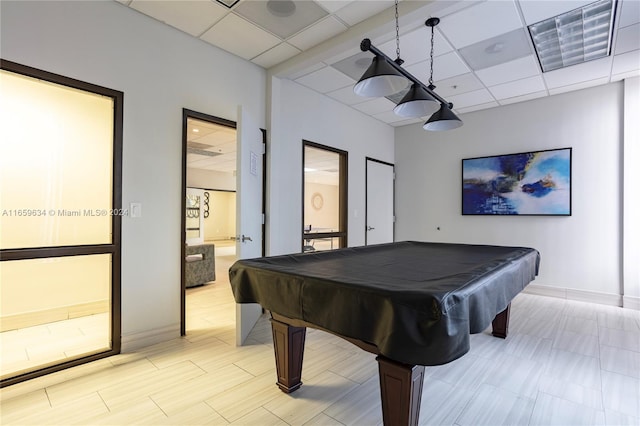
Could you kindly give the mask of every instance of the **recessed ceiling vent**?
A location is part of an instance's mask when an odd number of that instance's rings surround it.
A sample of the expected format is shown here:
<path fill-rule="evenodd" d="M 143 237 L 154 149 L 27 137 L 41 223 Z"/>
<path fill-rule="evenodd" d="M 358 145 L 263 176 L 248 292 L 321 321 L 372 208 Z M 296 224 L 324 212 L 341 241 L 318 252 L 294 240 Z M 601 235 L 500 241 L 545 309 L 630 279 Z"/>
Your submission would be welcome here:
<path fill-rule="evenodd" d="M 601 0 L 585 6 L 543 21 L 539 22 L 528 27 L 543 73 L 569 66 L 608 56 L 611 50 L 613 23 L 616 2 L 611 0 Z"/>

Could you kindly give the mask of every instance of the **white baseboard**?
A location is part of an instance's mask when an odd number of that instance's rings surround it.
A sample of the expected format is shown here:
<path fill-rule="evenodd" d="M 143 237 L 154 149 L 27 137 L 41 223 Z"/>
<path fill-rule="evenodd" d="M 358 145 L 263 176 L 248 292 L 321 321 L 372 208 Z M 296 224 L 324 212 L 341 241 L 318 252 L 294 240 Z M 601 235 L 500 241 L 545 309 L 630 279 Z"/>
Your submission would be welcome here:
<path fill-rule="evenodd" d="M 640 310 L 640 297 L 628 296 L 623 296 L 623 307 L 626 308 L 636 310 Z"/>
<path fill-rule="evenodd" d="M 174 339 L 180 337 L 180 327 L 179 323 L 174 325 L 168 326 L 125 335 L 122 335 L 121 344 L 121 352 L 126 353 L 133 352 L 139 349 L 158 343 Z"/>
<path fill-rule="evenodd" d="M 570 300 L 587 302 L 605 305 L 623 307 L 623 297 L 620 295 L 604 293 L 573 289 L 547 286 L 535 284 L 530 284 L 522 291 L 526 293 L 559 298 Z"/>

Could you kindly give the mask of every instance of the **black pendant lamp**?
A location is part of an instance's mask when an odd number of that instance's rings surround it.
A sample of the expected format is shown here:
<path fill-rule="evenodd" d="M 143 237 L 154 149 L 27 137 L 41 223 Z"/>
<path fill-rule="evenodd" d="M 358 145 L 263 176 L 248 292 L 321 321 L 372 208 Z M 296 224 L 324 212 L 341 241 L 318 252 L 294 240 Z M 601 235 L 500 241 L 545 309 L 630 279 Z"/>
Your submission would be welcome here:
<path fill-rule="evenodd" d="M 423 129 L 431 131 L 443 131 L 455 129 L 462 126 L 462 121 L 454 114 L 449 105 L 443 103 L 438 111 L 431 116 L 423 126 Z"/>
<path fill-rule="evenodd" d="M 445 100 L 434 91 L 435 87 L 433 83 L 434 48 L 434 27 L 441 21 L 436 17 L 428 18 L 425 25 L 431 28 L 430 74 L 429 85 L 425 85 L 403 68 L 401 66 L 404 61 L 400 58 L 398 12 L 398 0 L 395 0 L 396 46 L 397 60 L 392 60 L 381 51 L 372 45 L 369 39 L 362 40 L 360 47 L 362 51 L 370 51 L 374 56 L 371 65 L 354 87 L 354 92 L 360 96 L 375 97 L 388 96 L 399 92 L 411 84 L 411 87 L 394 109 L 395 113 L 402 117 L 429 117 L 423 128 L 430 131 L 440 131 L 454 129 L 460 127 L 463 123 L 452 110 L 453 104 Z"/>
<path fill-rule="evenodd" d="M 405 89 L 411 82 L 399 71 L 395 65 L 400 66 L 404 62 L 400 57 L 399 35 L 398 12 L 398 0 L 395 0 L 396 43 L 396 51 L 397 57 L 393 64 L 392 62 L 384 56 L 375 55 L 370 66 L 354 87 L 354 92 L 358 95 L 368 97 L 382 97 L 391 95 L 399 92 Z M 361 42 L 361 50 L 366 51 L 371 46 L 370 40 L 366 39 Z"/>
<path fill-rule="evenodd" d="M 407 79 L 388 63 L 386 59 L 375 55 L 370 66 L 354 87 L 354 92 L 358 95 L 366 97 L 381 97 L 390 95 L 399 92 L 407 87 L 409 83 Z"/>
<path fill-rule="evenodd" d="M 462 122 L 451 109 L 454 105 L 450 103 L 441 102 L 440 109 L 431 116 L 423 126 L 423 129 L 431 131 L 438 131 L 451 130 L 462 126 Z M 432 91 L 436 88 L 433 82 L 434 44 L 434 27 L 439 24 L 440 19 L 436 17 L 432 17 L 426 20 L 425 25 L 431 28 L 430 72 L 429 84 L 428 88 Z"/>
<path fill-rule="evenodd" d="M 440 103 L 429 93 L 421 86 L 414 83 L 406 94 L 394 109 L 395 114 L 404 117 L 422 117 L 429 116 L 436 112 L 440 106 Z"/>

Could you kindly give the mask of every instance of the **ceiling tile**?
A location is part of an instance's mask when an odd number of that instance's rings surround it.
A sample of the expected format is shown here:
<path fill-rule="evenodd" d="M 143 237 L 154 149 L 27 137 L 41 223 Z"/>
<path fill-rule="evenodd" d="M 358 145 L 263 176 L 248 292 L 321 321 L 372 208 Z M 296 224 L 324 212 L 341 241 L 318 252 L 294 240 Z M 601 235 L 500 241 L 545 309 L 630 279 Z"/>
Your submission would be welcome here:
<path fill-rule="evenodd" d="M 499 100 L 510 98 L 540 91 L 544 91 L 546 90 L 542 76 L 534 76 L 523 79 L 501 84 L 494 86 L 488 88 L 494 96 Z"/>
<path fill-rule="evenodd" d="M 455 108 L 456 111 L 461 114 L 467 113 L 471 112 L 490 108 L 499 106 L 498 102 L 493 101 L 491 102 L 485 103 L 468 107 L 462 108 Z"/>
<path fill-rule="evenodd" d="M 337 16 L 347 24 L 352 26 L 372 16 L 377 14 L 386 9 L 393 8 L 393 3 L 389 1 L 363 0 L 358 0 L 350 3 L 344 7 L 338 10 L 335 14 Z M 389 11 L 391 17 L 393 12 Z"/>
<path fill-rule="evenodd" d="M 370 99 L 355 94 L 353 90 L 353 86 L 352 85 L 327 93 L 327 95 L 347 105 L 352 105 L 365 102 Z"/>
<path fill-rule="evenodd" d="M 220 5 L 210 1 L 162 1 L 134 0 L 129 6 L 156 19 L 166 23 L 187 33 L 197 37 L 228 13 L 228 9 Z"/>
<path fill-rule="evenodd" d="M 593 2 L 596 0 L 555 0 L 551 1 L 529 0 L 520 0 L 520 6 L 527 25 L 530 25 L 572 10 Z"/>
<path fill-rule="evenodd" d="M 330 13 L 333 13 L 353 2 L 353 0 L 315 0 L 316 4 L 317 3 Z"/>
<path fill-rule="evenodd" d="M 438 27 L 443 33 L 446 38 L 457 48 L 461 48 L 498 35 L 503 34 L 521 27 L 523 25 L 513 0 L 504 0 L 502 1 L 488 1 L 468 8 L 445 17 L 441 21 Z"/>
<path fill-rule="evenodd" d="M 333 64 L 331 66 L 357 81 L 358 81 L 372 63 L 373 54 L 367 51 L 368 52 L 360 52 Z"/>
<path fill-rule="evenodd" d="M 406 34 L 400 35 L 400 40 L 401 58 L 405 61 L 403 65 L 404 67 L 429 59 L 430 55 L 430 46 L 431 32 L 429 28 L 425 26 L 421 27 Z M 453 49 L 447 41 L 442 36 L 437 29 L 434 34 L 434 56 L 438 56 L 452 51 Z M 392 59 L 396 59 L 396 41 L 395 38 L 377 47 L 384 53 Z"/>
<path fill-rule="evenodd" d="M 353 107 L 366 114 L 372 115 L 382 113 L 388 111 L 392 111 L 395 106 L 394 103 L 385 98 L 377 98 L 358 104 L 354 105 Z M 405 117 L 401 117 L 402 120 Z"/>
<path fill-rule="evenodd" d="M 619 28 L 622 28 L 640 22 L 640 1 L 634 0 L 626 0 L 622 2 L 622 6 L 620 15 L 619 20 Z"/>
<path fill-rule="evenodd" d="M 281 40 L 269 33 L 260 29 L 241 18 L 233 14 L 229 14 L 210 29 L 203 34 L 200 38 L 229 52 L 248 60 L 273 47 L 280 43 Z"/>
<path fill-rule="evenodd" d="M 579 64 L 556 70 L 544 73 L 543 76 L 549 89 L 559 87 L 608 76 L 610 72 L 612 57 L 608 57 Z"/>
<path fill-rule="evenodd" d="M 615 54 L 619 54 L 629 52 L 635 50 L 640 49 L 640 23 L 622 28 L 618 30 L 615 49 Z"/>
<path fill-rule="evenodd" d="M 392 111 L 394 110 L 387 110 L 387 111 L 380 113 L 371 115 L 373 116 L 373 117 L 388 124 L 400 121 L 406 121 L 406 117 L 401 117 L 397 115 Z"/>
<path fill-rule="evenodd" d="M 470 70 L 464 62 L 459 58 L 455 52 L 451 52 L 444 55 L 434 58 L 434 81 L 444 80 L 454 76 L 464 74 L 470 72 Z M 404 68 L 409 72 L 424 83 L 428 82 L 430 71 L 430 60 L 419 63 Z"/>
<path fill-rule="evenodd" d="M 582 89 L 592 87 L 599 85 L 606 84 L 609 82 L 609 77 L 602 78 L 575 84 L 552 89 L 549 90 L 550 95 L 553 95 Z"/>
<path fill-rule="evenodd" d="M 327 15 L 327 12 L 314 2 L 301 0 L 291 0 L 289 1 L 247 1 L 241 2 L 234 8 L 234 12 L 242 16 L 255 23 L 266 30 L 284 39 L 289 37 L 297 33 Z"/>
<path fill-rule="evenodd" d="M 388 123 L 394 127 L 398 127 L 401 126 L 414 124 L 421 123 L 421 124 L 425 122 L 425 120 L 421 118 L 415 118 L 406 120 L 404 120 Z"/>
<path fill-rule="evenodd" d="M 447 100 L 453 103 L 455 109 L 463 108 L 467 107 L 486 103 L 491 102 L 495 100 L 491 94 L 485 89 L 475 91 L 453 96 L 448 97 Z"/>
<path fill-rule="evenodd" d="M 308 74 L 323 68 L 327 66 L 328 65 L 322 62 L 318 62 L 308 67 L 297 70 L 286 76 L 286 78 L 288 78 L 292 80 L 294 80 Z"/>
<path fill-rule="evenodd" d="M 613 65 L 611 72 L 611 74 L 616 74 L 625 73 L 636 70 L 640 69 L 640 50 L 635 50 L 630 52 L 614 56 Z"/>
<path fill-rule="evenodd" d="M 264 68 L 269 68 L 290 58 L 301 52 L 299 50 L 292 46 L 286 43 L 282 43 L 263 53 L 251 61 L 259 65 Z"/>
<path fill-rule="evenodd" d="M 318 22 L 287 40 L 289 43 L 302 50 L 306 50 L 346 30 L 347 27 L 331 16 Z"/>
<path fill-rule="evenodd" d="M 445 97 L 452 96 L 477 90 L 483 88 L 482 83 L 475 77 L 473 73 L 462 74 L 445 80 L 437 81 L 435 90 L 440 96 Z"/>
<path fill-rule="evenodd" d="M 501 64 L 533 54 L 530 44 L 528 35 L 523 27 L 509 32 L 465 47 L 459 50 L 460 54 L 469 66 L 474 70 L 480 70 Z"/>
<path fill-rule="evenodd" d="M 547 96 L 547 90 L 541 91 L 528 94 L 505 99 L 499 101 L 500 105 L 504 105 L 522 102 L 539 98 Z"/>
<path fill-rule="evenodd" d="M 627 73 L 616 74 L 611 76 L 611 82 L 619 81 L 622 80 L 626 79 L 640 76 L 640 70 L 634 70 L 636 71 L 625 72 Z"/>
<path fill-rule="evenodd" d="M 306 86 L 321 93 L 325 93 L 339 89 L 355 83 L 355 81 L 342 73 L 331 67 L 326 67 L 297 79 L 296 82 Z"/>
<path fill-rule="evenodd" d="M 487 86 L 491 86 L 533 76 L 539 74 L 539 68 L 535 55 L 529 55 L 529 56 L 482 70 L 476 71 L 476 74 L 481 81 Z"/>

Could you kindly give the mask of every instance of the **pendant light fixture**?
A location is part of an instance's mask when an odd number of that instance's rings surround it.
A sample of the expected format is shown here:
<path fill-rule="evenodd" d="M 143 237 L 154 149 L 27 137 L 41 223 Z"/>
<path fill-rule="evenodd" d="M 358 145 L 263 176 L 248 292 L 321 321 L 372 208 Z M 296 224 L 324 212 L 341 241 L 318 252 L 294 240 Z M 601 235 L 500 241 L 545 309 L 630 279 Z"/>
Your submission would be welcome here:
<path fill-rule="evenodd" d="M 452 111 L 453 104 L 449 103 L 442 103 L 439 109 L 427 121 L 423 126 L 423 129 L 433 131 L 451 130 L 462 126 L 462 122 Z M 430 17 L 425 23 L 426 26 L 431 28 L 430 72 L 429 85 L 428 87 L 431 91 L 435 89 L 433 82 L 434 47 L 434 27 L 439 24 L 440 20 L 436 17 Z"/>
<path fill-rule="evenodd" d="M 400 66 L 404 62 L 400 57 L 398 14 L 398 0 L 395 0 L 396 43 L 396 53 L 397 57 L 395 61 L 390 61 L 386 56 L 382 57 L 376 55 L 368 69 L 354 87 L 354 92 L 358 95 L 368 97 L 383 97 L 397 93 L 405 89 L 410 83 L 396 68 L 391 65 L 391 62 Z"/>
<path fill-rule="evenodd" d="M 395 10 L 397 58 L 394 62 L 378 49 L 374 47 L 369 39 L 362 40 L 360 47 L 362 51 L 368 51 L 374 54 L 373 62 L 354 87 L 354 93 L 363 96 L 387 96 L 401 91 L 410 84 L 410 89 L 396 106 L 393 111 L 398 115 L 404 117 L 430 117 L 422 128 L 432 131 L 450 130 L 460 127 L 463 123 L 452 110 L 453 105 L 435 93 L 433 82 L 434 48 L 434 27 L 440 22 L 439 18 L 433 17 L 424 22 L 426 26 L 431 28 L 430 73 L 429 83 L 428 87 L 400 66 L 404 63 L 400 58 L 398 12 L 398 0 L 395 0 Z"/>
<path fill-rule="evenodd" d="M 384 97 L 399 92 L 408 86 L 409 81 L 403 76 L 384 58 L 376 56 L 367 70 L 358 82 L 354 87 L 354 92 L 358 95 L 366 97 Z"/>

